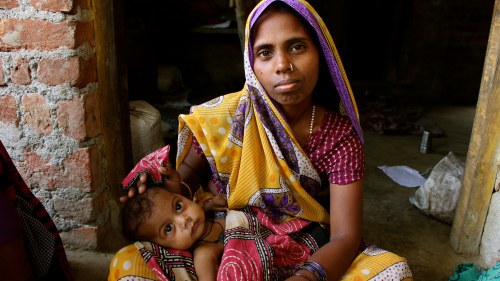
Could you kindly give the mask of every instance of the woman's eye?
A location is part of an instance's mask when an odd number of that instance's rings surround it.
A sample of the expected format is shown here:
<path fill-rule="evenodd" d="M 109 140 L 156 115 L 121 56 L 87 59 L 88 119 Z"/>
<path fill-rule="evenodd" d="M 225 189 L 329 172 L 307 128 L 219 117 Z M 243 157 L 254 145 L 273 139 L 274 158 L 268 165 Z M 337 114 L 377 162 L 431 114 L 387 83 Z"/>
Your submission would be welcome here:
<path fill-rule="evenodd" d="M 259 57 L 269 57 L 271 53 L 271 52 L 266 50 L 264 51 L 260 51 L 258 54 Z"/>
<path fill-rule="evenodd" d="M 167 224 L 169 225 L 166 225 L 164 229 L 165 233 L 167 233 L 167 234 L 173 231 L 173 225 L 171 224 Z"/>
<path fill-rule="evenodd" d="M 291 47 L 292 51 L 296 51 L 295 52 L 303 50 L 305 47 L 304 45 L 300 44 L 296 44 Z"/>

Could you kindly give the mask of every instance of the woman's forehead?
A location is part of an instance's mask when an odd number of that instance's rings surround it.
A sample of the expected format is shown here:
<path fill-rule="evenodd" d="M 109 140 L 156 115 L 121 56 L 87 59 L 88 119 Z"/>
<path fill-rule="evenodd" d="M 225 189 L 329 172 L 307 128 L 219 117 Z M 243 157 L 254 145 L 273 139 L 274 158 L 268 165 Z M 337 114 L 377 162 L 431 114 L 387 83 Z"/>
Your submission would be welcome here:
<path fill-rule="evenodd" d="M 303 25 L 301 21 L 295 16 L 285 11 L 273 10 L 263 15 L 262 20 L 257 23 L 254 27 L 253 32 L 253 37 L 254 45 L 257 38 L 258 37 L 288 36 L 295 36 L 298 34 L 302 34 L 306 33 L 307 37 L 311 37 L 309 33 Z"/>

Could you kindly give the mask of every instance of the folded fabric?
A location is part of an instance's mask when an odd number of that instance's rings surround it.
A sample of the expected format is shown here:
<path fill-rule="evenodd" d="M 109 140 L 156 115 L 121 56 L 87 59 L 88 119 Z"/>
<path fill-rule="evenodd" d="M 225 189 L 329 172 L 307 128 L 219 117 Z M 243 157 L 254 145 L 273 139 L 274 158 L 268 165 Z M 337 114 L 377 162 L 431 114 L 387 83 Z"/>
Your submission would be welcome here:
<path fill-rule="evenodd" d="M 134 245 L 138 249 L 147 265 L 151 268 L 158 279 L 167 281 L 170 280 L 189 280 L 196 281 L 197 279 L 194 267 L 193 259 L 192 255 L 189 251 L 163 248 L 162 246 L 152 242 L 142 241 L 144 242 L 135 242 Z"/>
<path fill-rule="evenodd" d="M 167 145 L 157 150 L 156 150 L 142 158 L 131 171 L 124 179 L 121 186 L 122 191 L 126 191 L 133 185 L 136 183 L 141 173 L 144 172 L 149 173 L 148 182 L 153 185 L 158 185 L 162 183 L 165 178 L 159 173 L 158 168 L 167 164 L 170 150 L 170 146 Z"/>
<path fill-rule="evenodd" d="M 487 281 L 500 280 L 500 262 L 497 262 L 492 268 L 488 270 L 484 268 L 473 263 L 465 263 L 457 265 L 452 275 L 450 276 L 449 281 Z"/>

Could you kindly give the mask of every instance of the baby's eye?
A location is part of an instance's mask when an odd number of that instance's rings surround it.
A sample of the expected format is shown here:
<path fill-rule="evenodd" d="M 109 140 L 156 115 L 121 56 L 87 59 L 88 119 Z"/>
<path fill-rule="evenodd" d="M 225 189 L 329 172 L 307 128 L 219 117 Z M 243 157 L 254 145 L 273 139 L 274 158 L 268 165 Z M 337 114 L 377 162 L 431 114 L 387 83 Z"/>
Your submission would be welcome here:
<path fill-rule="evenodd" d="M 167 234 L 173 231 L 173 224 L 170 224 L 166 225 L 164 229 L 165 233 L 167 233 Z"/>
<path fill-rule="evenodd" d="M 175 210 L 178 211 L 182 210 L 183 205 L 181 204 L 183 203 L 177 202 L 175 205 Z"/>

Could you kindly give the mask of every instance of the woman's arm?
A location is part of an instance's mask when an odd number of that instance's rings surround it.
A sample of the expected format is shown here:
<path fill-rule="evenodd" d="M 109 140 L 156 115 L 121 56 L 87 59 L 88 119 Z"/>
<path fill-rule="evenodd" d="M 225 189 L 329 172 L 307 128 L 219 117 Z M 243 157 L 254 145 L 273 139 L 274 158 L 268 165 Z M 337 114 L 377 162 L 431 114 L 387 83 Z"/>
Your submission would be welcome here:
<path fill-rule="evenodd" d="M 309 261 L 319 263 L 326 272 L 329 280 L 338 280 L 346 271 L 350 266 L 358 252 L 362 237 L 363 213 L 363 181 L 361 180 L 347 185 L 342 185 L 330 184 L 330 242 L 323 246 L 310 257 Z M 305 275 L 312 280 L 316 280 L 313 274 L 305 270 L 299 270 L 297 273 Z M 305 280 L 305 278 L 298 276 L 293 276 L 286 280 Z"/>
<path fill-rule="evenodd" d="M 187 184 L 190 188 L 193 194 L 197 191 L 200 185 L 206 187 L 211 175 L 211 171 L 207 160 L 199 155 L 195 149 L 194 145 L 191 145 L 189 152 L 177 168 L 177 170 L 180 174 L 181 180 Z"/>

